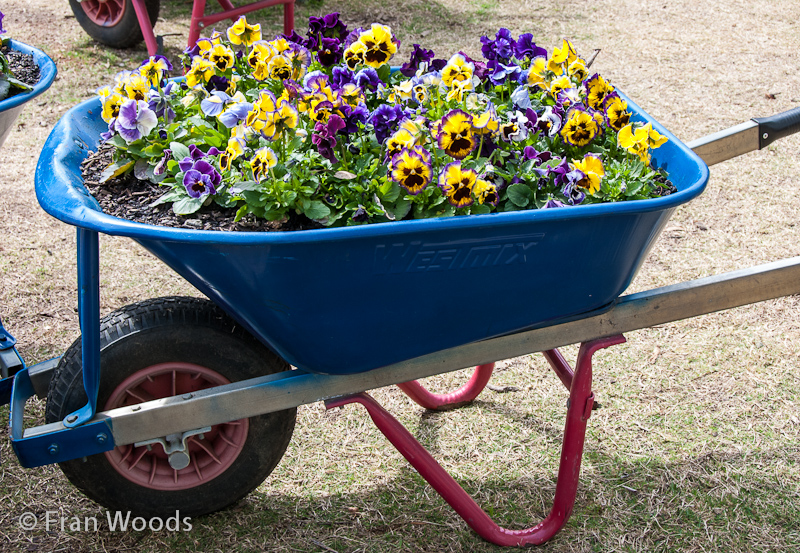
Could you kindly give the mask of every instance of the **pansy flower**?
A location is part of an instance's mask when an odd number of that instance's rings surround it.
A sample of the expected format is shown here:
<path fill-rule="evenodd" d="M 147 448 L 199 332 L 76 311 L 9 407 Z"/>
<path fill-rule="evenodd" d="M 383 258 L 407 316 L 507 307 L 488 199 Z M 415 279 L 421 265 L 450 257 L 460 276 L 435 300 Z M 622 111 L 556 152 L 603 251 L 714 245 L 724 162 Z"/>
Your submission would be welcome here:
<path fill-rule="evenodd" d="M 606 97 L 604 104 L 606 124 L 611 128 L 619 132 L 623 127 L 629 123 L 631 114 L 627 109 L 627 102 L 615 92 Z"/>
<path fill-rule="evenodd" d="M 174 119 L 176 114 L 170 103 L 171 94 L 175 84 L 174 82 L 168 82 L 166 86 L 161 90 L 155 89 L 150 89 L 147 100 L 149 108 L 156 113 L 157 117 L 162 117 L 169 125 Z"/>
<path fill-rule="evenodd" d="M 587 111 L 577 106 L 570 109 L 567 114 L 566 121 L 561 131 L 561 135 L 566 143 L 574 146 L 583 147 L 590 143 L 599 133 L 601 129 L 596 119 Z"/>
<path fill-rule="evenodd" d="M 244 147 L 245 143 L 243 139 L 239 137 L 231 136 L 228 141 L 225 151 L 220 154 L 218 158 L 220 169 L 223 171 L 229 171 L 234 160 L 240 157 L 244 154 Z"/>
<path fill-rule="evenodd" d="M 513 38 L 510 31 L 506 28 L 502 28 L 497 31 L 494 41 L 485 36 L 480 37 L 482 45 L 482 53 L 485 59 L 490 60 L 494 60 L 507 61 L 515 54 L 516 42 Z"/>
<path fill-rule="evenodd" d="M 365 59 L 366 47 L 361 41 L 356 41 L 346 49 L 343 55 L 344 60 L 347 66 L 351 71 L 355 71 L 358 66 L 365 64 Z"/>
<path fill-rule="evenodd" d="M 199 84 L 205 84 L 215 73 L 215 65 L 209 60 L 199 57 L 195 57 L 189 70 L 186 74 L 186 83 L 191 89 Z"/>
<path fill-rule="evenodd" d="M 552 72 L 558 74 L 563 73 L 564 67 L 568 67 L 571 63 L 577 59 L 577 55 L 572 45 L 568 40 L 564 39 L 560 48 L 554 48 L 552 54 L 547 63 L 547 69 Z"/>
<path fill-rule="evenodd" d="M 406 129 L 400 128 L 387 139 L 385 144 L 386 148 L 386 159 L 391 160 L 401 151 L 414 145 L 414 136 Z"/>
<path fill-rule="evenodd" d="M 639 157 L 645 164 L 649 164 L 650 160 L 650 155 L 649 150 L 663 145 L 668 139 L 656 131 L 652 129 L 652 125 L 648 123 L 642 126 L 638 126 L 634 131 L 633 124 L 629 123 L 620 130 L 618 136 L 618 144 L 629 152 Z"/>
<path fill-rule="evenodd" d="M 317 58 L 322 65 L 326 67 L 330 67 L 340 62 L 343 56 L 343 52 L 340 40 L 336 38 L 323 38 L 317 52 Z"/>
<path fill-rule="evenodd" d="M 151 87 L 150 82 L 146 77 L 139 73 L 130 72 L 120 84 L 120 89 L 123 95 L 130 99 L 137 100 L 145 100 Z"/>
<path fill-rule="evenodd" d="M 213 46 L 208 55 L 208 59 L 220 72 L 224 72 L 234 66 L 235 58 L 233 51 L 228 47 L 222 44 L 218 44 Z"/>
<path fill-rule="evenodd" d="M 140 74 L 147 79 L 151 87 L 158 87 L 165 73 L 173 69 L 172 65 L 167 58 L 161 55 L 156 55 L 150 57 L 142 63 L 139 69 Z"/>
<path fill-rule="evenodd" d="M 472 205 L 474 202 L 472 195 L 473 188 L 478 180 L 477 174 L 474 170 L 462 168 L 460 161 L 456 161 L 446 165 L 442 170 L 439 176 L 438 185 L 447 198 L 450 203 L 456 207 L 466 207 Z"/>
<path fill-rule="evenodd" d="M 121 106 L 127 99 L 117 92 L 110 92 L 105 95 L 101 95 L 102 108 L 101 117 L 107 124 L 117 117 Z"/>
<path fill-rule="evenodd" d="M 534 57 L 528 71 L 526 74 L 521 75 L 520 80 L 524 77 L 524 83 L 531 87 L 537 87 L 545 90 L 549 88 L 547 82 L 546 76 L 547 66 L 547 60 L 543 57 Z"/>
<path fill-rule="evenodd" d="M 514 57 L 520 60 L 526 59 L 533 59 L 537 57 L 547 58 L 547 50 L 536 45 L 533 41 L 533 35 L 530 33 L 526 33 L 519 36 L 514 46 Z"/>
<path fill-rule="evenodd" d="M 227 36 L 229 41 L 235 45 L 243 45 L 247 47 L 262 39 L 262 33 L 260 24 L 251 25 L 247 23 L 245 16 L 240 16 L 238 20 L 227 30 Z"/>
<path fill-rule="evenodd" d="M 601 159 L 595 155 L 591 154 L 587 154 L 581 161 L 573 160 L 572 167 L 582 172 L 584 177 L 576 183 L 576 186 L 586 189 L 588 194 L 594 194 L 600 190 L 600 182 L 605 173 Z"/>
<path fill-rule="evenodd" d="M 564 113 L 558 106 L 547 106 L 542 113 L 538 115 L 538 121 L 537 123 L 538 129 L 551 138 L 557 135 L 561 131 L 563 122 Z"/>
<path fill-rule="evenodd" d="M 407 77 L 412 77 L 423 67 L 427 67 L 428 62 L 433 58 L 434 52 L 431 50 L 423 48 L 418 44 L 412 44 L 413 49 L 410 60 L 402 65 L 400 69 L 400 73 Z"/>
<path fill-rule="evenodd" d="M 288 102 L 282 102 L 276 111 L 267 112 L 264 119 L 264 125 L 261 131 L 262 135 L 267 138 L 272 140 L 280 136 L 284 130 L 297 128 L 299 120 L 298 113 L 295 107 Z"/>
<path fill-rule="evenodd" d="M 184 173 L 183 183 L 189 196 L 193 198 L 199 198 L 210 195 L 216 194 L 216 188 L 221 181 L 221 176 L 211 164 L 204 160 L 200 160 L 192 164 L 194 165 Z"/>
<path fill-rule="evenodd" d="M 447 154 L 456 159 L 462 159 L 471 153 L 475 148 L 477 144 L 477 140 L 473 131 L 473 117 L 468 113 L 459 109 L 454 109 L 444 116 L 439 124 L 437 140 L 440 148 L 444 150 Z"/>
<path fill-rule="evenodd" d="M 479 204 L 489 204 L 493 206 L 497 206 L 499 199 L 499 195 L 496 186 L 492 183 L 483 179 L 477 179 L 473 187 L 472 191 Z"/>
<path fill-rule="evenodd" d="M 144 100 L 139 100 L 127 99 L 120 107 L 113 127 L 128 144 L 150 134 L 157 124 L 157 117 Z"/>
<path fill-rule="evenodd" d="M 431 182 L 432 176 L 431 155 L 428 151 L 418 146 L 413 148 L 404 148 L 392 158 L 391 171 L 391 178 L 407 191 L 410 195 L 417 195 Z"/>
<path fill-rule="evenodd" d="M 397 50 L 397 44 L 388 26 L 373 23 L 371 29 L 361 34 L 358 41 L 364 45 L 365 49 L 363 55 L 364 63 L 370 67 L 377 68 L 388 62 Z"/>
<path fill-rule="evenodd" d="M 568 76 L 579 83 L 585 80 L 588 76 L 588 70 L 583 59 L 578 58 L 571 63 L 570 63 L 567 69 Z"/>
<path fill-rule="evenodd" d="M 250 160 L 250 164 L 255 181 L 259 181 L 266 177 L 271 169 L 277 164 L 277 157 L 274 151 L 268 147 L 263 147 L 256 151 L 254 157 Z"/>
<path fill-rule="evenodd" d="M 595 74 L 585 83 L 587 92 L 586 102 L 588 106 L 594 109 L 601 109 L 606 96 L 613 92 L 614 88 L 598 74 Z"/>
<path fill-rule="evenodd" d="M 327 123 L 319 122 L 315 124 L 315 131 L 312 135 L 312 142 L 317 148 L 319 153 L 332 163 L 339 163 L 335 155 L 334 148 L 337 144 L 335 136 L 339 131 L 345 128 L 345 122 L 337 115 L 332 115 Z"/>
<path fill-rule="evenodd" d="M 292 78 L 293 74 L 293 68 L 290 60 L 286 57 L 282 55 L 279 55 L 272 57 L 267 65 L 267 74 L 270 79 L 281 81 Z"/>
<path fill-rule="evenodd" d="M 528 121 L 527 117 L 520 111 L 516 111 L 515 113 L 511 114 L 508 121 L 499 125 L 498 133 L 502 139 L 507 142 L 522 142 L 528 137 L 528 129 L 526 125 Z"/>
<path fill-rule="evenodd" d="M 370 116 L 369 121 L 374 127 L 377 139 L 379 143 L 383 143 L 391 133 L 394 126 L 406 116 L 401 106 L 391 106 L 386 104 L 382 104 L 374 110 Z"/>
<path fill-rule="evenodd" d="M 452 87 L 454 82 L 459 81 L 471 81 L 474 73 L 475 68 L 474 64 L 467 61 L 465 56 L 461 53 L 457 53 L 451 57 L 447 64 L 441 71 L 441 79 L 443 84 L 448 87 Z"/>

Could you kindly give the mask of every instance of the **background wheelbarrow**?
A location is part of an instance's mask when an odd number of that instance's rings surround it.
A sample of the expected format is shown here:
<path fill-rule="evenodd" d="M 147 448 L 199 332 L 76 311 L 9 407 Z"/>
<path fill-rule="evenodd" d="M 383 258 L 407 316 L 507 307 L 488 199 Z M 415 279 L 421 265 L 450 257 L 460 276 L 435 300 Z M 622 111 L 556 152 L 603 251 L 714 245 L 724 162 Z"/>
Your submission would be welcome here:
<path fill-rule="evenodd" d="M 117 48 L 130 48 L 144 39 L 150 57 L 164 49 L 159 37 L 154 36 L 153 28 L 159 14 L 161 0 L 69 0 L 73 12 L 81 27 L 93 38 L 103 44 Z M 284 19 L 284 33 L 290 34 L 294 27 L 294 0 L 262 0 L 237 7 L 232 4 L 230 0 L 218 0 L 222 11 L 206 15 L 206 0 L 194 0 L 193 4 L 188 41 L 189 47 L 195 44 L 202 30 L 208 26 L 226 19 L 234 20 L 244 14 L 278 5 L 283 5 Z"/>

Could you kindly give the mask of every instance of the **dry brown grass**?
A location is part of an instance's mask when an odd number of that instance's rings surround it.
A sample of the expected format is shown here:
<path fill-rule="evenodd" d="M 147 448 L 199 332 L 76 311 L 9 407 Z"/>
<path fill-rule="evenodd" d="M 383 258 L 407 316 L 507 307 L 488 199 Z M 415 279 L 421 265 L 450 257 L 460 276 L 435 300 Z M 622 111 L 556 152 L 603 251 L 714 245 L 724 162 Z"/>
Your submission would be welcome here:
<path fill-rule="evenodd" d="M 595 392 L 603 406 L 591 419 L 577 506 L 569 524 L 544 551 L 796 551 L 800 546 L 800 318 L 797 297 L 790 297 L 632 333 L 628 343 L 597 355 Z M 412 0 L 398 3 L 358 0 L 302 4 L 299 13 L 338 11 L 353 24 L 381 21 L 395 26 L 405 47 L 419 41 L 441 52 L 479 53 L 476 37 L 506 26 L 516 34 L 530 31 L 548 50 L 569 36 L 581 52 L 603 49 L 594 66 L 681 139 L 689 140 L 749 119 L 800 106 L 800 4 L 767 0 L 560 0 Z M 160 550 L 225 551 L 458 551 L 495 550 L 479 540 L 405 464 L 355 406 L 326 413 L 320 404 L 301 408 L 296 435 L 284 461 L 263 486 L 234 509 L 198 520 L 191 534 L 24 532 L 16 522 L 21 512 L 55 510 L 70 516 L 102 516 L 102 511 L 75 491 L 55 467 L 21 470 L 4 440 L 0 549 L 12 551 Z M 145 50 L 112 51 L 91 43 L 73 21 L 66 0 L 5 0 L 5 26 L 15 38 L 41 47 L 56 60 L 61 74 L 51 90 L 27 108 L 0 157 L 0 313 L 29 364 L 60 354 L 76 336 L 74 230 L 45 215 L 37 206 L 32 186 L 37 155 L 53 123 L 72 105 L 89 96 L 116 71 L 136 64 Z M 444 414 L 423 413 L 393 388 L 374 393 L 502 524 L 517 528 L 544 515 L 551 496 L 565 401 L 564 391 L 538 356 L 505 361 L 494 382 L 519 387 L 513 394 L 484 393 L 472 407 Z M 800 254 L 798 231 L 800 135 L 713 168 L 707 192 L 677 212 L 630 289 L 638 291 Z M 102 303 L 105 311 L 148 297 L 193 291 L 130 240 L 102 239 Z M 168 54 L 175 55 L 187 34 L 186 0 L 164 5 L 157 31 L 182 33 L 167 39 Z M 456 375 L 432 378 L 442 389 L 454 385 Z M 279 17 L 265 13 L 261 23 L 277 28 Z"/>

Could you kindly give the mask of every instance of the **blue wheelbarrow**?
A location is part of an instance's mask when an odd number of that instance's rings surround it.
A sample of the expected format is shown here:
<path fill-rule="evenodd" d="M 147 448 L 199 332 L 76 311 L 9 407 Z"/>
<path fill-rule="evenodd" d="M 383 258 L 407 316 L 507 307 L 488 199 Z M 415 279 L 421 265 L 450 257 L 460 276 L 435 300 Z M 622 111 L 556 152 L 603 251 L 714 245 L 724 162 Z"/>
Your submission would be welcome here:
<path fill-rule="evenodd" d="M 149 226 L 105 215 L 84 187 L 79 166 L 105 129 L 98 98 L 73 107 L 55 126 L 41 153 L 35 179 L 38 201 L 49 214 L 77 228 L 78 290 L 81 337 L 58 359 L 27 367 L 13 347 L 13 338 L 1 326 L 4 379 L 0 385 L 11 403 L 11 442 L 22 465 L 30 467 L 57 462 L 76 487 L 107 508 L 154 516 L 179 512 L 192 517 L 224 508 L 252 491 L 275 468 L 291 438 L 297 406 L 323 400 L 329 408 L 355 402 L 362 404 L 387 438 L 482 537 L 502 546 L 547 542 L 566 523 L 574 505 L 587 422 L 595 405 L 590 362 L 595 351 L 624 341 L 622 333 L 800 292 L 800 257 L 621 297 L 674 210 L 702 192 L 710 175 L 706 166 L 758 148 L 800 129 L 800 109 L 746 123 L 686 146 L 629 100 L 635 119 L 649 121 L 671 140 L 654 154 L 655 164 L 667 169 L 679 192 L 654 200 L 280 233 L 230 233 Z M 515 532 L 498 527 L 395 419 L 364 392 L 395 383 L 425 408 L 446 409 L 471 401 L 488 382 L 494 361 L 542 351 L 570 395 L 553 509 L 541 524 Z M 210 299 L 161 297 L 124 307 L 100 319 L 98 233 L 129 237 L 148 249 Z M 415 380 L 477 365 L 471 381 L 452 394 L 434 395 Z M 46 424 L 25 429 L 22 416 L 26 401 L 34 395 L 47 398 Z M 582 343 L 574 369 L 555 348 Z"/>

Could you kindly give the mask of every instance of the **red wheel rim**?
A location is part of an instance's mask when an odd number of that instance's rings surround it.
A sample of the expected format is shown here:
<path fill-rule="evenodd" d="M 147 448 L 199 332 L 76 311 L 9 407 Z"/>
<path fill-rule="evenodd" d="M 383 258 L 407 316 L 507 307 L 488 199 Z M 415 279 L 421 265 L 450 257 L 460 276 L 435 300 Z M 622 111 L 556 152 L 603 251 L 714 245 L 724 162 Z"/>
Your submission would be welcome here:
<path fill-rule="evenodd" d="M 80 4 L 85 13 L 92 22 L 100 26 L 107 27 L 112 27 L 119 23 L 123 16 L 126 10 L 126 0 L 83 0 Z"/>
<path fill-rule="evenodd" d="M 132 444 L 118 447 L 104 454 L 116 471 L 128 480 L 140 486 L 152 489 L 173 491 L 186 489 L 203 484 L 225 472 L 235 461 L 245 444 L 250 426 L 247 418 L 211 427 L 202 437 L 192 436 L 186 440 L 190 461 L 186 468 L 178 470 L 172 468 L 162 446 L 158 444 L 148 447 L 136 447 Z M 114 390 L 105 406 L 105 410 L 132 405 L 155 399 L 194 392 L 211 387 L 231 383 L 227 378 L 212 370 L 195 364 L 175 362 L 154 365 L 138 371 L 126 379 Z"/>

